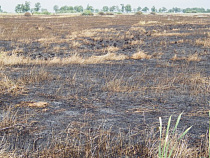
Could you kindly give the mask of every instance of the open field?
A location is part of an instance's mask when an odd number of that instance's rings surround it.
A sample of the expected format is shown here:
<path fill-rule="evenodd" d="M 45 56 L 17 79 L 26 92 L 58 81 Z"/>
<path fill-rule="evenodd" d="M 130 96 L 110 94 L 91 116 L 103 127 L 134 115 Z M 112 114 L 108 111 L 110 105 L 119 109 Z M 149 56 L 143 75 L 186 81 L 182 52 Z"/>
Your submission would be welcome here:
<path fill-rule="evenodd" d="M 0 15 L 0 103 L 0 145 L 0 157 L 142 157 L 158 157 L 159 116 L 163 119 L 163 124 L 167 125 L 168 117 L 173 114 L 172 125 L 174 125 L 178 115 L 184 112 L 176 134 L 178 135 L 188 127 L 193 126 L 184 140 L 177 143 L 174 137 L 172 143 L 176 144 L 174 157 L 208 157 L 208 139 L 210 91 L 210 14 L 189 16 L 174 15 L 143 15 L 137 16 L 133 15 L 97 16 L 35 16 L 27 17 L 15 15 Z"/>

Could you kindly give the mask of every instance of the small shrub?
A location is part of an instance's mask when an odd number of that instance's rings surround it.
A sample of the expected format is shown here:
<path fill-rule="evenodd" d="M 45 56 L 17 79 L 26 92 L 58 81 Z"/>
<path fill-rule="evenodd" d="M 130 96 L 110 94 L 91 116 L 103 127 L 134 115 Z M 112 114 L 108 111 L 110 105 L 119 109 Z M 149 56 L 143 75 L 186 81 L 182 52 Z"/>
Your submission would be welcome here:
<path fill-rule="evenodd" d="M 24 14 L 24 16 L 29 17 L 31 16 L 31 13 L 27 12 Z"/>
<path fill-rule="evenodd" d="M 90 10 L 86 10 L 81 14 L 84 15 L 89 16 L 93 16 L 93 14 Z"/>
<path fill-rule="evenodd" d="M 115 14 L 111 12 L 107 12 L 106 15 L 113 15 Z"/>
<path fill-rule="evenodd" d="M 140 15 L 144 14 L 140 11 L 139 11 L 134 14 L 136 15 Z"/>
<path fill-rule="evenodd" d="M 51 13 L 47 11 L 43 11 L 45 12 L 42 12 L 42 14 L 46 15 L 50 15 Z"/>
<path fill-rule="evenodd" d="M 100 12 L 97 14 L 101 15 L 105 15 L 105 13 L 104 12 Z"/>
<path fill-rule="evenodd" d="M 156 15 L 156 13 L 154 12 L 149 13 L 152 15 Z"/>

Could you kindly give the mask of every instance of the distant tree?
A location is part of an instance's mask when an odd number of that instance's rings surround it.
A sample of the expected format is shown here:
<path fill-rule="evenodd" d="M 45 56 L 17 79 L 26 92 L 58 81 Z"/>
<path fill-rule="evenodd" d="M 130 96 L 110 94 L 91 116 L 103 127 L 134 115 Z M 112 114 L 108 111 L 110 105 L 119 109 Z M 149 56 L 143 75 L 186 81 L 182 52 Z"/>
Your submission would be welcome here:
<path fill-rule="evenodd" d="M 137 11 L 141 11 L 142 7 L 141 9 L 140 5 L 137 9 Z"/>
<path fill-rule="evenodd" d="M 3 11 L 1 7 L 0 5 L 0 12 L 4 12 Z"/>
<path fill-rule="evenodd" d="M 83 12 L 83 7 L 81 6 L 74 6 L 74 11 L 77 12 Z"/>
<path fill-rule="evenodd" d="M 210 9 L 207 9 L 206 12 L 209 13 L 210 13 Z"/>
<path fill-rule="evenodd" d="M 179 8 L 175 7 L 174 9 L 173 7 L 174 12 L 176 13 L 181 12 L 181 8 Z"/>
<path fill-rule="evenodd" d="M 168 10 L 164 7 L 162 7 L 162 12 L 166 12 Z"/>
<path fill-rule="evenodd" d="M 125 7 L 125 10 L 127 13 L 132 11 L 131 5 L 129 4 L 128 3 Z"/>
<path fill-rule="evenodd" d="M 118 7 L 120 6 L 115 6 L 115 10 L 118 12 L 120 12 L 122 10 Z"/>
<path fill-rule="evenodd" d="M 149 10 L 149 8 L 147 7 L 145 7 L 141 10 L 144 12 L 150 11 Z"/>
<path fill-rule="evenodd" d="M 205 10 L 204 8 L 188 8 L 181 10 L 185 13 L 206 13 L 207 12 L 208 14 L 209 10 L 210 9 Z"/>
<path fill-rule="evenodd" d="M 74 7 L 65 5 L 66 6 L 63 6 L 58 10 L 62 13 L 72 13 L 74 11 Z"/>
<path fill-rule="evenodd" d="M 92 12 L 94 11 L 94 10 L 93 6 L 91 6 L 88 4 L 86 8 L 86 10 L 88 10 Z"/>
<path fill-rule="evenodd" d="M 158 12 L 161 13 L 162 13 L 162 8 L 159 8 Z"/>
<path fill-rule="evenodd" d="M 83 6 L 80 5 L 79 7 L 78 5 L 77 12 L 83 12 Z"/>
<path fill-rule="evenodd" d="M 18 4 L 15 8 L 15 12 L 18 13 L 22 13 L 23 11 L 23 5 L 22 4 Z"/>
<path fill-rule="evenodd" d="M 36 11 L 36 12 L 40 11 L 41 7 L 41 5 L 38 1 L 38 3 L 35 3 L 35 6 L 34 11 Z"/>
<path fill-rule="evenodd" d="M 23 5 L 24 11 L 22 12 L 26 12 L 30 11 L 30 2 L 29 1 L 25 1 L 25 5 Z"/>
<path fill-rule="evenodd" d="M 61 7 L 59 8 L 61 9 L 59 9 L 61 13 L 66 13 L 68 10 L 68 6 L 66 5 Z"/>
<path fill-rule="evenodd" d="M 42 8 L 41 10 L 42 14 L 48 15 L 52 14 L 46 9 Z"/>
<path fill-rule="evenodd" d="M 151 9 L 152 12 L 156 12 L 156 9 L 154 5 Z"/>
<path fill-rule="evenodd" d="M 116 10 L 116 6 L 111 6 L 109 9 L 110 12 L 114 12 Z"/>
<path fill-rule="evenodd" d="M 59 10 L 59 6 L 58 5 L 54 5 L 53 9 L 55 12 L 56 14 Z"/>
<path fill-rule="evenodd" d="M 73 11 L 74 9 L 74 7 L 73 6 L 69 6 L 68 9 L 69 11 Z"/>
<path fill-rule="evenodd" d="M 35 8 L 31 8 L 30 11 L 32 15 L 34 14 L 35 10 Z"/>
<path fill-rule="evenodd" d="M 124 4 L 120 4 L 121 6 L 121 12 L 124 12 L 125 11 L 125 7 Z"/>
<path fill-rule="evenodd" d="M 15 8 L 15 12 L 17 13 L 21 13 L 30 11 L 30 2 L 26 1 L 25 0 L 25 4 L 18 4 Z"/>
<path fill-rule="evenodd" d="M 108 12 L 109 11 L 109 7 L 107 6 L 103 6 L 102 11 L 104 12 Z"/>
<path fill-rule="evenodd" d="M 94 11 L 95 13 L 99 13 L 99 9 L 95 9 Z"/>

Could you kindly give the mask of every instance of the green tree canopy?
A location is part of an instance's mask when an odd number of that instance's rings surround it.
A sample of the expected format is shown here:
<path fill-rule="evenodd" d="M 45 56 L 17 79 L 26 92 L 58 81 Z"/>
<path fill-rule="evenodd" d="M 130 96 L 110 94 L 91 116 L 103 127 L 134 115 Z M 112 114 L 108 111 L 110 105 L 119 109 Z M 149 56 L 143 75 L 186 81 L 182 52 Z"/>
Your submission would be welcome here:
<path fill-rule="evenodd" d="M 129 4 L 128 3 L 125 7 L 125 10 L 127 13 L 132 11 L 131 5 Z"/>
<path fill-rule="evenodd" d="M 15 8 L 15 12 L 18 13 L 22 13 L 23 11 L 23 5 L 22 4 L 18 4 Z"/>
<path fill-rule="evenodd" d="M 149 11 L 149 8 L 148 7 L 145 7 L 141 10 L 145 12 Z"/>
<path fill-rule="evenodd" d="M 21 13 L 30 11 L 30 2 L 26 1 L 25 0 L 25 4 L 18 4 L 15 8 L 15 12 L 17 13 Z"/>
<path fill-rule="evenodd" d="M 109 7 L 107 6 L 103 6 L 102 11 L 104 12 L 108 12 L 109 11 Z"/>
<path fill-rule="evenodd" d="M 151 9 L 152 12 L 156 12 L 156 9 L 154 5 Z"/>
<path fill-rule="evenodd" d="M 111 6 L 109 9 L 110 12 L 114 12 L 116 10 L 116 6 Z"/>
<path fill-rule="evenodd" d="M 25 5 L 23 5 L 24 11 L 22 12 L 26 12 L 30 11 L 30 2 L 29 1 L 25 1 Z"/>
<path fill-rule="evenodd" d="M 83 8 L 80 4 L 80 6 L 74 6 L 74 10 L 77 12 L 83 12 Z"/>
<path fill-rule="evenodd" d="M 54 5 L 53 9 L 55 12 L 55 13 L 59 12 L 59 6 L 58 5 Z"/>
<path fill-rule="evenodd" d="M 124 12 L 125 11 L 125 7 L 124 4 L 120 4 L 121 6 L 121 12 Z"/>
<path fill-rule="evenodd" d="M 138 5 L 137 11 L 141 11 L 142 8 L 139 6 Z"/>
<path fill-rule="evenodd" d="M 90 10 L 92 13 L 94 10 L 93 6 L 90 6 L 88 3 L 86 10 Z"/>
<path fill-rule="evenodd" d="M 34 11 L 36 11 L 36 12 L 40 11 L 41 7 L 41 5 L 38 1 L 38 3 L 35 3 L 35 6 Z"/>
<path fill-rule="evenodd" d="M 0 5 L 0 12 L 4 12 L 3 11 L 1 7 Z"/>
<path fill-rule="evenodd" d="M 167 11 L 166 7 L 162 7 L 162 12 L 166 12 Z"/>

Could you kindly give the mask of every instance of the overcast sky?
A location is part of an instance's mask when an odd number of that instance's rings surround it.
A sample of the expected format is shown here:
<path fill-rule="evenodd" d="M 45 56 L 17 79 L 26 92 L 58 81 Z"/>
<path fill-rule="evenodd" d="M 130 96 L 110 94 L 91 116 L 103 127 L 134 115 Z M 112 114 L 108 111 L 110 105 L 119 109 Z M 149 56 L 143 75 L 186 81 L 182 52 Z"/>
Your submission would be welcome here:
<path fill-rule="evenodd" d="M 155 8 L 165 7 L 168 9 L 170 9 L 174 7 L 184 8 L 191 7 L 202 7 L 206 9 L 209 8 L 210 10 L 210 0 L 27 0 L 31 2 L 31 8 L 33 8 L 36 2 L 40 2 L 41 3 L 41 7 L 45 9 L 48 9 L 48 11 L 53 11 L 53 7 L 54 5 L 58 5 L 60 7 L 66 5 L 70 6 L 81 5 L 86 8 L 87 4 L 88 4 L 98 9 L 102 9 L 103 6 L 111 6 L 116 5 L 120 6 L 120 4 L 131 4 L 132 8 L 137 8 L 138 6 L 151 8 L 153 6 L 157 7 Z M 0 5 L 4 11 L 10 12 L 14 12 L 16 4 L 24 4 L 26 0 L 5 0 L 0 0 Z"/>

